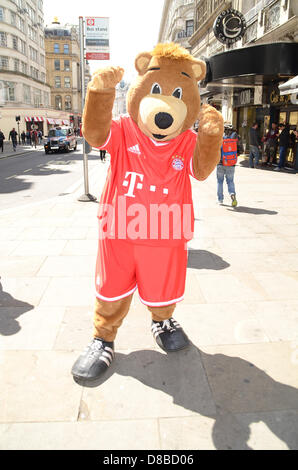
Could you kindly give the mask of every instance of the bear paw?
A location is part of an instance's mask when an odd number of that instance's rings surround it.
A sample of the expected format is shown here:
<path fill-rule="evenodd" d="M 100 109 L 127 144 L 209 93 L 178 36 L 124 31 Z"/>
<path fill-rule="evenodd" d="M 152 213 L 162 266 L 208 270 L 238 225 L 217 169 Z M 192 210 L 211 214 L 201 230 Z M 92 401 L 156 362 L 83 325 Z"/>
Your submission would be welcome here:
<path fill-rule="evenodd" d="M 98 70 L 93 74 L 92 79 L 88 86 L 91 90 L 96 91 L 100 91 L 111 88 L 115 88 L 117 84 L 121 81 L 124 73 L 124 69 L 120 67 L 114 67 L 110 66 L 112 67 L 107 67 L 103 69 Z"/>
<path fill-rule="evenodd" d="M 199 117 L 199 132 L 205 134 L 212 136 L 216 136 L 223 135 L 224 129 L 224 123 L 222 115 L 213 107 L 209 105 L 203 105 L 200 112 Z"/>

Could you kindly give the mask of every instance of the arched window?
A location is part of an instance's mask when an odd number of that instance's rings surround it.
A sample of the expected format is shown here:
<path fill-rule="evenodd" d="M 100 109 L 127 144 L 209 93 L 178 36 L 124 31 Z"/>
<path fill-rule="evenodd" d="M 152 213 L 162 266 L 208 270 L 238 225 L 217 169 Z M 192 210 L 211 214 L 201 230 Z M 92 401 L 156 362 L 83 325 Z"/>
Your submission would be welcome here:
<path fill-rule="evenodd" d="M 69 111 L 70 109 L 71 111 L 71 96 L 67 95 L 65 97 L 65 110 Z"/>
<path fill-rule="evenodd" d="M 55 98 L 55 109 L 60 110 L 62 110 L 62 97 L 60 95 L 56 95 Z"/>

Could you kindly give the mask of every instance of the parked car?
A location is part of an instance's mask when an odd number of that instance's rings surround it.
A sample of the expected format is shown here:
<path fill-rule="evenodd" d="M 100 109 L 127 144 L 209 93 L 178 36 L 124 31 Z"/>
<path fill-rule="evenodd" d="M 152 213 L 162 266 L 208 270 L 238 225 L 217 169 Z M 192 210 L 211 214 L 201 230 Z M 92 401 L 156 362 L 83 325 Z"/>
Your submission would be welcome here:
<path fill-rule="evenodd" d="M 77 139 L 75 135 L 72 127 L 66 126 L 60 126 L 49 130 L 49 134 L 46 142 L 44 145 L 45 153 L 63 151 L 68 152 L 72 149 L 75 151 L 77 148 Z"/>

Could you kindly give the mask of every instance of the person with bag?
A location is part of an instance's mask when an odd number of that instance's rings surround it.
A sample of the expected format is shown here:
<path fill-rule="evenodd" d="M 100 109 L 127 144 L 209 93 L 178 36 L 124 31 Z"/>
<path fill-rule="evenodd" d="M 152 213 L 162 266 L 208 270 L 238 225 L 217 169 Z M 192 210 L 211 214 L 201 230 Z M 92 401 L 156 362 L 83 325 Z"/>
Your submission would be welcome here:
<path fill-rule="evenodd" d="M 237 207 L 238 201 L 237 203 L 236 195 L 234 179 L 235 171 L 235 166 L 237 163 L 237 150 L 238 138 L 231 138 L 232 136 L 235 137 L 232 133 L 233 129 L 231 125 L 226 125 L 224 133 L 222 149 L 221 150 L 221 158 L 219 163 L 217 166 L 217 195 L 219 204 L 223 204 L 224 199 L 223 188 L 224 179 L 225 179 L 228 187 L 228 191 L 231 198 L 232 203 L 232 207 Z"/>

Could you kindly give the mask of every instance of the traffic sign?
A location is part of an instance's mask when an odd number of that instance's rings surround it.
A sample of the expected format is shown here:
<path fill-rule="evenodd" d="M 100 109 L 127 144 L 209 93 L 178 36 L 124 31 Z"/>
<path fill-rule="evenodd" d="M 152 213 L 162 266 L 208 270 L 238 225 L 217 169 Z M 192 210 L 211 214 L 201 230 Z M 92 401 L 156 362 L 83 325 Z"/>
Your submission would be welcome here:
<path fill-rule="evenodd" d="M 85 42 L 86 60 L 110 60 L 109 28 L 109 17 L 85 17 Z"/>

